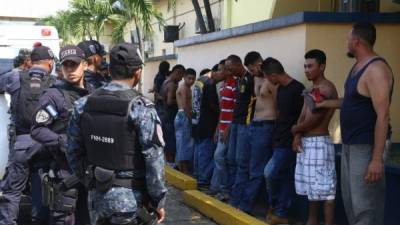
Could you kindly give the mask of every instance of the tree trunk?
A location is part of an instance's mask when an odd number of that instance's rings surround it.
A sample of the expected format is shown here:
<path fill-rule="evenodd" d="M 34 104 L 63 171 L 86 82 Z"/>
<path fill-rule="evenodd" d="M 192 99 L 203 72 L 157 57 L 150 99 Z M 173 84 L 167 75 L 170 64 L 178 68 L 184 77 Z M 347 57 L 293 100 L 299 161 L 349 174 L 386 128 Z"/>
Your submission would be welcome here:
<path fill-rule="evenodd" d="M 142 59 L 143 61 L 144 59 L 143 49 L 142 42 L 143 44 L 141 37 L 139 27 L 137 22 L 137 18 L 134 18 L 135 25 L 136 29 L 136 33 L 137 33 L 139 49 Z M 142 93 L 143 86 L 142 88 L 143 84 L 142 77 L 141 75 L 138 86 L 138 92 L 142 94 L 143 92 Z"/>
<path fill-rule="evenodd" d="M 209 0 L 204 0 L 204 5 L 206 13 L 208 24 L 209 32 L 214 32 L 215 30 L 215 26 L 213 18 L 211 9 L 210 2 Z"/>
<path fill-rule="evenodd" d="M 203 34 L 207 33 L 207 31 L 204 20 L 202 14 L 200 6 L 198 0 L 192 0 L 192 1 L 196 15 L 198 24 L 199 24 L 200 29 L 200 33 Z"/>

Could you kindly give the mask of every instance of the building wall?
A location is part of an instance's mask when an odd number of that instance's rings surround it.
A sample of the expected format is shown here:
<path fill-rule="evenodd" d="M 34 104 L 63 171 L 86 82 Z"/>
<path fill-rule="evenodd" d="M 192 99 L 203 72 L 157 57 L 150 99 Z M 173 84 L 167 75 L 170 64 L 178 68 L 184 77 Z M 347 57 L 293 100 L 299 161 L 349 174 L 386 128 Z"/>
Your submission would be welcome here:
<path fill-rule="evenodd" d="M 315 11 L 328 12 L 332 11 L 333 5 L 332 7 L 333 0 L 275 0 L 275 2 L 272 17 L 285 16 L 298 12 L 305 11 Z"/>
<path fill-rule="evenodd" d="M 383 12 L 400 12 L 400 4 L 398 3 L 394 3 L 393 0 L 380 0 L 380 11 Z"/>
<path fill-rule="evenodd" d="M 250 0 L 242 1 L 228 0 L 224 0 L 224 19 L 223 23 L 225 28 L 235 27 L 247 24 L 269 19 L 276 17 L 289 15 L 293 13 L 304 11 L 332 11 L 332 5 L 334 0 Z"/>
<path fill-rule="evenodd" d="M 327 55 L 327 64 L 326 75 L 328 79 L 332 80 L 335 84 L 341 97 L 343 97 L 344 91 L 344 83 L 350 69 L 354 62 L 354 61 L 346 56 L 347 51 L 346 36 L 351 28 L 351 24 L 307 24 L 306 41 L 306 50 L 310 50 L 316 48 L 323 50 Z M 396 116 L 396 113 L 400 111 L 400 92 L 396 89 L 400 86 L 400 82 L 396 75 L 400 73 L 400 66 L 399 62 L 400 54 L 400 44 L 398 44 L 398 38 L 400 34 L 400 25 L 393 25 L 377 24 L 377 39 L 375 47 L 375 51 L 386 59 L 392 68 L 395 76 L 395 90 L 393 93 L 393 97 L 391 109 L 391 123 L 393 127 L 393 139 L 396 143 L 400 141 L 400 117 Z M 335 142 L 340 142 L 339 112 L 337 112 L 331 124 L 331 132 L 333 135 Z"/>
<path fill-rule="evenodd" d="M 176 0 L 176 8 L 168 10 L 168 0 L 162 0 L 154 3 L 156 8 L 161 12 L 166 22 L 166 25 L 177 25 L 185 23 L 185 25 L 180 31 L 180 39 L 191 37 L 197 35 L 195 27 L 196 17 L 192 3 L 192 1 L 184 0 Z M 161 28 L 155 20 L 153 26 L 154 30 L 154 34 L 149 38 L 152 43 L 153 41 L 154 51 L 148 55 L 151 57 L 173 54 L 175 53 L 175 51 L 173 43 L 164 43 L 164 30 L 162 26 Z M 215 27 L 219 28 L 222 16 L 221 16 L 223 5 L 223 1 L 219 0 L 210 0 L 211 7 L 214 19 L 218 22 Z M 203 16 L 205 13 L 203 6 L 203 1 L 199 1 L 200 5 L 202 8 Z"/>
<path fill-rule="evenodd" d="M 258 51 L 265 57 L 273 56 L 282 62 L 288 72 L 295 77 L 299 79 L 303 79 L 303 64 L 297 63 L 302 59 L 305 46 L 305 39 L 306 25 L 299 25 L 280 29 L 272 30 L 268 32 L 256 33 L 249 35 L 243 36 L 201 44 L 182 47 L 178 49 L 178 63 L 182 64 L 187 67 L 191 67 L 198 71 L 206 67 L 210 68 L 221 60 L 232 54 L 236 54 L 243 59 L 246 53 L 253 50 Z"/>
<path fill-rule="evenodd" d="M 243 1 L 229 0 L 224 0 L 224 11 L 223 28 L 230 28 L 239 26 L 260 21 L 282 16 L 286 16 L 297 12 L 306 11 L 311 11 L 332 12 L 339 9 L 340 0 L 247 0 Z M 393 0 L 380 0 L 380 12 L 400 12 L 400 4 L 393 3 Z"/>
<path fill-rule="evenodd" d="M 272 15 L 273 9 L 274 3 L 275 5 L 275 0 L 248 0 L 244 1 L 224 0 L 224 19 L 223 23 L 225 28 L 229 28 L 251 23 L 268 19 L 270 19 Z"/>

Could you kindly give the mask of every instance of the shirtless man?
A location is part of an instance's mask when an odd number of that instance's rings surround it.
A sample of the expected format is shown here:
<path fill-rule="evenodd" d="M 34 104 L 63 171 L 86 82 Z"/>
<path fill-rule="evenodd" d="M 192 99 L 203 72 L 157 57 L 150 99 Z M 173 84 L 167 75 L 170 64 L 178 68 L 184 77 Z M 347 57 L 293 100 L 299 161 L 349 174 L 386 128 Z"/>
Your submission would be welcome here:
<path fill-rule="evenodd" d="M 164 115 L 161 119 L 163 123 L 163 131 L 165 142 L 165 146 L 164 148 L 167 162 L 170 166 L 175 167 L 176 142 L 175 136 L 175 132 L 174 123 L 175 117 L 178 111 L 178 108 L 176 98 L 176 89 L 177 91 L 179 81 L 181 81 L 184 73 L 185 73 L 185 68 L 180 64 L 174 66 L 170 74 L 163 84 L 161 90 L 161 94 L 163 98 Z"/>
<path fill-rule="evenodd" d="M 375 53 L 373 48 L 376 40 L 376 29 L 373 24 L 362 22 L 353 25 L 347 36 L 348 56 L 357 59 L 347 78 L 345 85 L 344 99 L 322 101 L 317 107 L 341 108 L 340 120 L 342 139 L 341 178 L 342 197 L 347 217 L 350 225 L 383 224 L 385 199 L 385 188 L 384 153 L 388 148 L 390 141 L 390 127 L 389 123 L 391 98 L 393 91 L 393 72 L 386 61 Z"/>
<path fill-rule="evenodd" d="M 250 145 L 249 164 L 249 176 L 247 181 L 244 186 L 245 188 L 241 197 L 239 208 L 243 211 L 249 213 L 252 211 L 256 197 L 263 186 L 262 184 L 264 179 L 263 174 L 264 168 L 268 161 L 272 153 L 272 143 L 273 131 L 276 115 L 276 104 L 275 100 L 276 94 L 276 86 L 269 82 L 267 78 L 264 78 L 261 69 L 263 59 L 258 52 L 249 52 L 245 58 L 245 64 L 247 68 L 254 77 L 254 91 L 256 99 L 254 116 L 249 128 L 249 141 Z"/>
<path fill-rule="evenodd" d="M 180 84 L 176 92 L 176 96 L 177 104 L 179 109 L 176 115 L 174 125 L 175 125 L 176 145 L 176 161 L 178 164 L 178 169 L 182 172 L 186 174 L 190 174 L 191 163 L 193 159 L 193 142 L 191 138 L 191 132 L 192 126 L 191 122 L 192 110 L 192 95 L 191 86 L 193 85 L 196 78 L 196 73 L 194 69 L 189 68 L 185 71 L 184 78 L 183 77 L 184 82 Z"/>
<path fill-rule="evenodd" d="M 336 191 L 335 151 L 329 133 L 328 126 L 334 112 L 332 109 L 315 109 L 315 104 L 327 99 L 337 99 L 338 95 L 334 84 L 325 78 L 324 73 L 326 65 L 326 55 L 320 50 L 311 50 L 305 54 L 305 62 L 304 66 L 306 78 L 314 83 L 311 89 L 304 91 L 304 105 L 300 116 L 296 125 L 292 126 L 292 133 L 294 134 L 293 149 L 298 153 L 295 174 L 295 185 L 297 194 L 307 196 L 309 201 L 309 213 L 307 225 L 318 225 L 318 216 L 319 201 L 324 201 L 325 225 L 334 225 L 334 203 Z"/>

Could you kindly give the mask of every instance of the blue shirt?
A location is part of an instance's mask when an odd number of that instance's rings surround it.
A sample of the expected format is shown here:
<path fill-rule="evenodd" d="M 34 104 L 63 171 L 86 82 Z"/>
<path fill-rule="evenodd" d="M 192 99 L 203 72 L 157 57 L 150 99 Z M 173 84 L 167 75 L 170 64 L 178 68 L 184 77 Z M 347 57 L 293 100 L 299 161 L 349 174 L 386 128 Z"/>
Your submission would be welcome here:
<path fill-rule="evenodd" d="M 362 95 L 358 92 L 357 87 L 359 80 L 367 68 L 372 62 L 385 59 L 376 56 L 360 69 L 356 73 L 352 74 L 353 68 L 350 72 L 345 83 L 343 103 L 341 108 L 340 117 L 342 140 L 343 144 L 374 144 L 375 130 L 376 121 L 377 117 L 371 98 Z"/>

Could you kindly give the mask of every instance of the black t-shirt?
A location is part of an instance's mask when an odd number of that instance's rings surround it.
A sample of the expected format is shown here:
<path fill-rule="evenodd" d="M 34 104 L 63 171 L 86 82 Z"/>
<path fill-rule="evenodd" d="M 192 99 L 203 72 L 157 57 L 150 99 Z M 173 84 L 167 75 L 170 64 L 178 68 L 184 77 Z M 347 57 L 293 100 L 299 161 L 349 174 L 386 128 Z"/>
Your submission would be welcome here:
<path fill-rule="evenodd" d="M 298 118 L 300 115 L 303 105 L 303 99 L 302 92 L 305 88 L 303 84 L 294 79 L 286 86 L 279 85 L 277 95 L 277 102 L 278 116 L 276 121 L 276 125 L 274 135 L 274 147 L 281 148 L 292 148 L 293 136 L 291 130 L 292 126 L 297 123 Z"/>
<path fill-rule="evenodd" d="M 237 80 L 235 105 L 233 115 L 233 123 L 238 124 L 245 124 L 250 122 L 253 116 L 254 112 L 254 100 L 255 102 L 254 95 L 254 78 L 248 71 L 242 78 L 238 78 Z"/>
<path fill-rule="evenodd" d="M 211 79 L 207 79 L 204 84 L 203 92 L 201 102 L 200 112 L 200 116 L 198 125 L 193 126 L 193 137 L 200 139 L 208 138 L 212 138 L 215 132 L 216 128 L 218 124 L 219 116 L 219 101 L 217 91 L 216 84 L 212 83 Z"/>

